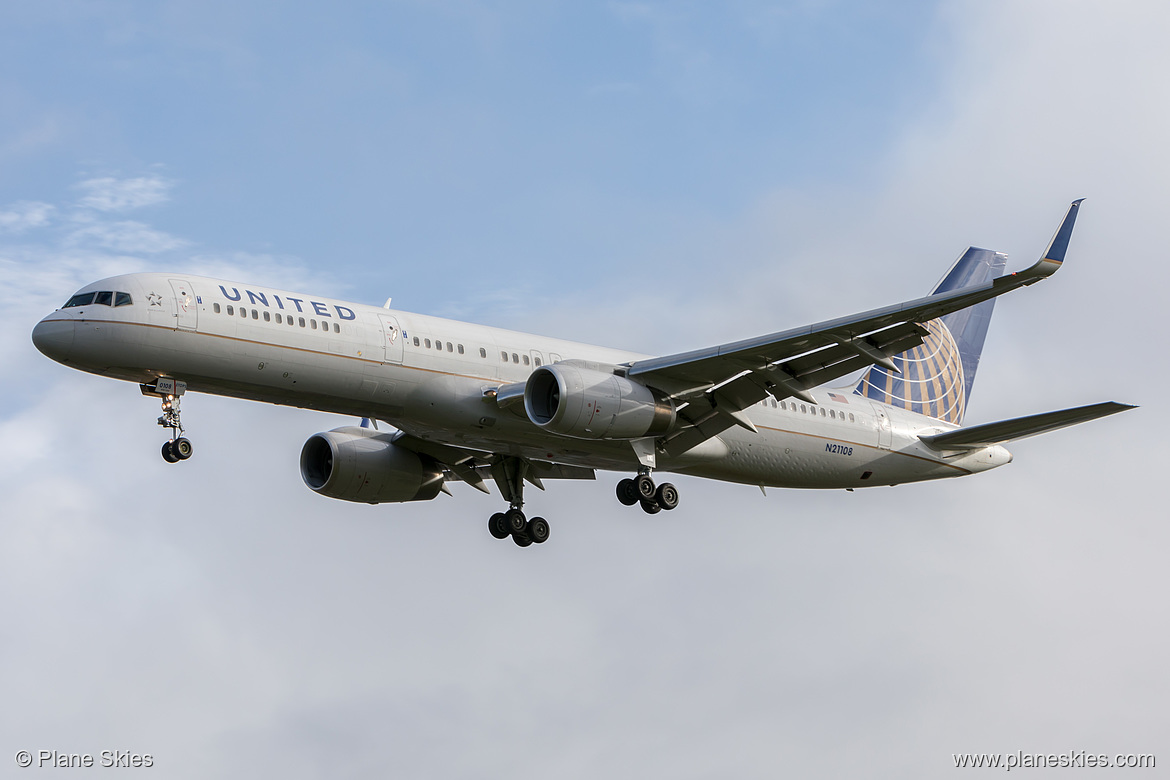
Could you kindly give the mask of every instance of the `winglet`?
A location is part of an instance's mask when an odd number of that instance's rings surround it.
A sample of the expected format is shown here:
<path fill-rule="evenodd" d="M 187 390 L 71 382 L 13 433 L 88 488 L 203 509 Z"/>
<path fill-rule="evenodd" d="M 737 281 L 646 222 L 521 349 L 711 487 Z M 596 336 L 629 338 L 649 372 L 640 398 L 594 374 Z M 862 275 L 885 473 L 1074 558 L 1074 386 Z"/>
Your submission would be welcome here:
<path fill-rule="evenodd" d="M 1034 265 L 1024 270 L 996 280 L 996 284 L 1029 285 L 1048 277 L 1055 273 L 1063 263 L 1079 208 L 1084 199 L 1083 197 L 1072 202 L 1063 220 L 1042 256 Z"/>
<path fill-rule="evenodd" d="M 1079 207 L 1085 198 L 1081 198 L 1073 201 L 1062 223 L 1055 234 L 1043 256 L 1043 260 L 1059 264 L 1063 262 L 1076 218 Z"/>

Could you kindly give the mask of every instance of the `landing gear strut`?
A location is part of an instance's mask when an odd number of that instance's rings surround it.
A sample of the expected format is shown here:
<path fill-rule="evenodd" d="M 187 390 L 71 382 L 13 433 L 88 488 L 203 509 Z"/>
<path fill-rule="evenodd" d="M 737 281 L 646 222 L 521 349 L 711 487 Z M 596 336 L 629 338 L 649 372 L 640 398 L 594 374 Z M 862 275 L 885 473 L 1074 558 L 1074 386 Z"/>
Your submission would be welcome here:
<path fill-rule="evenodd" d="M 182 435 L 184 431 L 180 415 L 180 398 L 185 392 L 186 384 L 170 378 L 160 378 L 152 385 L 139 385 L 143 394 L 160 396 L 162 400 L 162 414 L 157 421 L 158 425 L 170 430 L 171 438 L 162 445 L 161 455 L 169 464 L 189 459 L 193 453 L 193 446 L 189 440 Z"/>
<path fill-rule="evenodd" d="M 504 539 L 510 536 L 518 547 L 526 547 L 547 541 L 550 533 L 549 523 L 543 517 L 535 517 L 528 521 L 522 509 L 523 502 L 524 473 L 528 464 L 522 460 L 510 458 L 493 464 L 493 475 L 510 503 L 510 508 L 505 512 L 494 513 L 488 520 L 488 531 L 497 539 Z"/>
<path fill-rule="evenodd" d="M 678 506 L 679 500 L 679 493 L 672 483 L 663 483 L 656 487 L 648 471 L 643 471 L 634 479 L 623 479 L 618 483 L 616 491 L 618 500 L 623 504 L 629 506 L 640 504 L 643 510 L 649 514 L 655 514 L 663 510 L 672 510 Z"/>

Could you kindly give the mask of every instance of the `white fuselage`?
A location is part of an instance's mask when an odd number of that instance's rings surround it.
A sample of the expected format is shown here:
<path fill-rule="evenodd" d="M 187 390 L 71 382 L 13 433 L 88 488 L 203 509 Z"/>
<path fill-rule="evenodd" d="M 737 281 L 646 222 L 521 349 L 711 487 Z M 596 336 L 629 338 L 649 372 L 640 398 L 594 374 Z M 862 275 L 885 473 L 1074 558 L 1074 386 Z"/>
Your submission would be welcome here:
<path fill-rule="evenodd" d="M 628 352 L 462 322 L 201 277 L 147 273 L 103 279 L 82 289 L 128 291 L 134 303 L 126 306 L 88 305 L 59 309 L 37 325 L 38 346 L 60 362 L 93 373 L 145 384 L 166 376 L 185 381 L 189 390 L 383 420 L 417 437 L 462 448 L 617 471 L 636 471 L 640 463 L 628 440 L 580 440 L 550 433 L 529 422 L 522 404 L 501 409 L 492 392 L 501 385 L 523 382 L 536 367 L 567 360 L 595 363 L 602 370 L 648 357 Z M 918 435 L 953 429 L 948 423 L 868 400 L 849 391 L 814 390 L 815 406 L 792 398 L 779 402 L 769 399 L 746 410 L 758 433 L 735 427 L 676 457 L 658 455 L 655 469 L 754 485 L 809 488 L 850 488 L 952 477 L 986 470 L 1010 462 L 1010 455 L 1001 445 L 957 453 L 941 453 L 920 442 Z"/>

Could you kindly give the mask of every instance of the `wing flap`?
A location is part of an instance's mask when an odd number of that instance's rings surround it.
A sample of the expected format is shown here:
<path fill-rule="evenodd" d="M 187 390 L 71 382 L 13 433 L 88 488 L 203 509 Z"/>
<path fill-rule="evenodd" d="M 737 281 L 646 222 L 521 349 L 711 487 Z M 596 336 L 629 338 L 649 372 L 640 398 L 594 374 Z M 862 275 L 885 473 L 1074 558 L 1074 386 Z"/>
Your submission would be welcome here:
<path fill-rule="evenodd" d="M 1104 402 L 1096 404 L 1033 415 L 958 429 L 939 434 L 919 436 L 921 440 L 932 448 L 942 450 L 975 449 L 1041 434 L 1135 408 L 1135 406 L 1113 402 Z"/>
<path fill-rule="evenodd" d="M 493 471 L 493 467 L 507 462 L 524 479 L 543 491 L 542 479 L 572 480 L 595 480 L 594 469 L 558 463 L 485 453 L 425 440 L 401 432 L 394 440 L 395 444 L 431 458 L 447 469 L 454 477 L 485 493 L 490 493 L 484 479 L 500 479 Z"/>

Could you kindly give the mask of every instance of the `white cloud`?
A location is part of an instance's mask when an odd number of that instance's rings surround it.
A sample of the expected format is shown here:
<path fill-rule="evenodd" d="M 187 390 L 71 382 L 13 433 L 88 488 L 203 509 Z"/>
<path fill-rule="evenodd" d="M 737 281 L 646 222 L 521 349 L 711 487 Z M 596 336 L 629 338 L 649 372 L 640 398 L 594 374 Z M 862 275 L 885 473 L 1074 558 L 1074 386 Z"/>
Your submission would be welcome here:
<path fill-rule="evenodd" d="M 147 176 L 124 179 L 109 177 L 93 178 L 78 183 L 75 187 L 86 193 L 78 202 L 79 206 L 104 212 L 121 212 L 166 202 L 169 198 L 169 191 L 174 183 L 170 181 L 156 176 Z"/>
<path fill-rule="evenodd" d="M 188 245 L 187 241 L 158 230 L 136 221 L 120 221 L 116 222 L 93 222 L 71 232 L 66 241 L 71 245 L 83 245 L 90 244 L 120 252 L 152 254 L 178 249 Z"/>
<path fill-rule="evenodd" d="M 50 223 L 55 207 L 49 204 L 35 201 L 21 201 L 11 204 L 6 210 L 0 211 L 0 233 L 18 234 L 34 228 L 44 227 Z"/>

